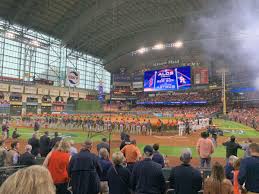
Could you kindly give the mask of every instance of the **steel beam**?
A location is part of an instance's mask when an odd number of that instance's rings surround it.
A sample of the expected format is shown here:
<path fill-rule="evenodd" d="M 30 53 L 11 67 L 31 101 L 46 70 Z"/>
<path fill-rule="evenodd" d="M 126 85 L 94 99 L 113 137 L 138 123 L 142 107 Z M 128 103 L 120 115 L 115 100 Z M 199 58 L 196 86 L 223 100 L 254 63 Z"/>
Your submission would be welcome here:
<path fill-rule="evenodd" d="M 101 16 L 108 10 L 113 9 L 119 6 L 127 1 L 128 0 L 112 0 L 114 1 L 106 0 L 96 0 L 96 6 L 93 7 L 81 14 L 79 17 L 76 21 L 72 21 L 71 25 L 67 25 L 70 26 L 68 31 L 64 35 L 62 39 L 63 40 L 63 44 L 67 44 L 69 41 L 73 40 L 73 38 L 77 36 L 77 33 L 84 30 L 88 25 L 91 22 L 97 18 Z"/>

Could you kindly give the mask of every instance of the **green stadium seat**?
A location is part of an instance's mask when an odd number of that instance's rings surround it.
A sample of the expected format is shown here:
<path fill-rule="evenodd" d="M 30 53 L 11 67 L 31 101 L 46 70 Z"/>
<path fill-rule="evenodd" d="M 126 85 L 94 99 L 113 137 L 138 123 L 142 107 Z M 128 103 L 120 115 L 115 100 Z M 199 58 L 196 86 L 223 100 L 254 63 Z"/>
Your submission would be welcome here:
<path fill-rule="evenodd" d="M 42 165 L 45 159 L 45 157 L 37 157 L 36 160 L 36 164 L 38 165 Z"/>

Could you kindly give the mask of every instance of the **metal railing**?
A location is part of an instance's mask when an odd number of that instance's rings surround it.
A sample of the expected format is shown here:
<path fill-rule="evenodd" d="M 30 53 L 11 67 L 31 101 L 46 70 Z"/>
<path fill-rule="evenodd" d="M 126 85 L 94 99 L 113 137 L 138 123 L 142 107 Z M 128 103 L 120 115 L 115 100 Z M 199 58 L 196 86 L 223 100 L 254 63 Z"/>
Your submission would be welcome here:
<path fill-rule="evenodd" d="M 8 167 L 0 167 L 0 185 L 10 176 L 17 171 L 21 169 L 27 167 L 25 166 L 12 166 Z"/>

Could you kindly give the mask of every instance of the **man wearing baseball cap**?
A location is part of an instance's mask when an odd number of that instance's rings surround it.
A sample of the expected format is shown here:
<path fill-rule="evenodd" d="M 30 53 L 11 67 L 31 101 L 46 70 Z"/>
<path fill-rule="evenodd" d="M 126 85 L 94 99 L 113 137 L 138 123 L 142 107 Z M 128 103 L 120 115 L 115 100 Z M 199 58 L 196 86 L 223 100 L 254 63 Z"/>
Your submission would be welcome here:
<path fill-rule="evenodd" d="M 149 193 L 156 194 L 164 194 L 166 190 L 166 186 L 165 179 L 162 172 L 162 168 L 160 164 L 155 163 L 152 159 L 153 154 L 154 150 L 153 150 L 152 146 L 148 145 L 144 147 L 144 155 L 143 153 L 144 160 L 139 162 L 135 164 L 132 174 L 131 179 L 132 190 L 137 194 Z"/>
<path fill-rule="evenodd" d="M 192 153 L 190 149 L 186 148 L 185 150 L 184 148 L 181 154 L 180 159 L 182 163 L 180 166 L 177 166 L 171 170 L 170 176 L 168 180 L 169 180 L 170 184 L 169 183 L 170 188 L 175 190 L 175 194 L 198 194 L 198 192 L 202 187 L 202 179 L 200 171 L 192 167 L 190 164 L 192 157 Z"/>

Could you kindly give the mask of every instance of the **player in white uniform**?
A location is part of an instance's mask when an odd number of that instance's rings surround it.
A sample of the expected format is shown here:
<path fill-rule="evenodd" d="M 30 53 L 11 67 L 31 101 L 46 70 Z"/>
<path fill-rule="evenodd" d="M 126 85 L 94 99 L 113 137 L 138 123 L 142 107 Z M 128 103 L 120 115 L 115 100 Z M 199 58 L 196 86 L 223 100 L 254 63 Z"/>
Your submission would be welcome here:
<path fill-rule="evenodd" d="M 179 120 L 178 122 L 179 136 L 183 136 L 183 134 L 185 130 L 185 123 L 184 122 Z"/>

